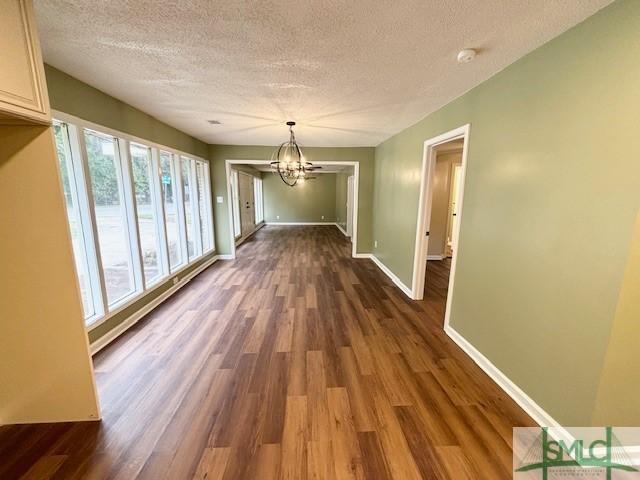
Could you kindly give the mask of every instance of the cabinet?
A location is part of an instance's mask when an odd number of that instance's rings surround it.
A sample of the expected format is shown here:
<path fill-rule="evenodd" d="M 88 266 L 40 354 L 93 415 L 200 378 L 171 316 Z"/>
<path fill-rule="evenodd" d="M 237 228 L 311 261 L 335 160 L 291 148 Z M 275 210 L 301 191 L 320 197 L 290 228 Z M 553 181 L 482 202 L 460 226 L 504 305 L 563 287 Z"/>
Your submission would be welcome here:
<path fill-rule="evenodd" d="M 42 59 L 36 26 L 33 5 L 31 0 L 0 0 L 0 124 L 19 124 L 38 123 L 45 124 L 50 122 L 50 110 Z"/>

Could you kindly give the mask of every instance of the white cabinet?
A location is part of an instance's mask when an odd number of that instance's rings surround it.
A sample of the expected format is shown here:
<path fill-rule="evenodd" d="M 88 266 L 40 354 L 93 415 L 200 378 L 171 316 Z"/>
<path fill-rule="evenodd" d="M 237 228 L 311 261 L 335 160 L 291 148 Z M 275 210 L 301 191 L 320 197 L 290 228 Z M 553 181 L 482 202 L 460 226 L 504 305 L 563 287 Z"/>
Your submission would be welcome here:
<path fill-rule="evenodd" d="M 50 123 L 50 109 L 38 36 L 35 23 L 35 16 L 31 0 L 0 0 L 0 124 L 43 123 Z"/>

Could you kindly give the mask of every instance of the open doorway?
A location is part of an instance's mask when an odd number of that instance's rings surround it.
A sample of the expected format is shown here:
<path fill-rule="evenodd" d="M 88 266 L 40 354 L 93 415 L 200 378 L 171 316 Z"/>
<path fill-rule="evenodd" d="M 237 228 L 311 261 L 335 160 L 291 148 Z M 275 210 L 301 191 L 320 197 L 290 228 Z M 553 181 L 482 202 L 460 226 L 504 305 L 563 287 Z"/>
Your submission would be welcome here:
<path fill-rule="evenodd" d="M 441 304 L 446 297 L 446 308 L 444 314 L 444 320 L 447 324 L 451 302 L 451 294 L 454 282 L 464 187 L 469 131 L 469 124 L 426 141 L 424 145 L 424 151 L 419 209 L 418 213 L 412 289 L 412 298 L 417 299 L 433 300 Z"/>
<path fill-rule="evenodd" d="M 320 168 L 314 170 L 313 175 L 293 187 L 285 185 L 272 170 L 269 160 L 226 160 L 228 210 L 230 222 L 231 257 L 236 258 L 236 247 L 264 226 L 274 227 L 281 226 L 285 227 L 319 225 L 333 226 L 348 238 L 349 244 L 344 245 L 351 252 L 351 256 L 356 257 L 358 223 L 359 162 L 339 161 L 314 161 L 313 165 Z M 248 185 L 253 181 L 253 199 Z M 261 236 L 268 234 L 262 231 Z"/>
<path fill-rule="evenodd" d="M 236 246 L 240 245 L 264 225 L 263 208 L 263 204 L 262 173 L 250 166 L 246 165 L 234 165 L 230 171 L 230 179 L 229 183 L 230 191 L 230 196 L 231 220 L 234 244 Z"/>

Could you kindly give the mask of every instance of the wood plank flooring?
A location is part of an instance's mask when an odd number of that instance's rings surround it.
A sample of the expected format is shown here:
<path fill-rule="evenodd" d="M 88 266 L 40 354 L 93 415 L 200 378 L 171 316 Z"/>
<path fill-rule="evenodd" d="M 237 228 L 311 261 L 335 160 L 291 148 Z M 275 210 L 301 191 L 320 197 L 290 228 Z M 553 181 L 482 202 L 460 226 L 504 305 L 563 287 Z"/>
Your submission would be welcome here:
<path fill-rule="evenodd" d="M 0 479 L 262 479 L 452 479 L 511 479 L 511 427 L 535 425 L 442 331 L 448 267 L 430 262 L 426 298 L 420 302 L 409 301 L 370 260 L 349 258 L 350 244 L 335 227 L 265 227 L 239 248 L 237 261 L 217 262 L 94 358 L 103 422 L 0 427 Z"/>

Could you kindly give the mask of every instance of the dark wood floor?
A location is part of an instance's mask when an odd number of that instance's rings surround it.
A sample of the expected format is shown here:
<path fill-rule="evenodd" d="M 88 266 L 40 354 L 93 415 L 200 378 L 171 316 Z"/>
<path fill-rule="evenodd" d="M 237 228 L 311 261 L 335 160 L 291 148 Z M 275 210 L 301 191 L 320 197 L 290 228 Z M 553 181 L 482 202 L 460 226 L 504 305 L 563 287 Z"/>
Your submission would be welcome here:
<path fill-rule="evenodd" d="M 511 479 L 511 427 L 534 424 L 442 331 L 447 265 L 430 263 L 426 298 L 421 303 L 408 300 L 370 260 L 349 258 L 350 245 L 335 227 L 265 227 L 238 249 L 239 259 L 215 264 L 94 358 L 103 416 L 101 423 L 0 427 L 0 479 L 68 479 L 85 478 L 134 479 L 348 479 Z"/>

